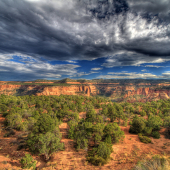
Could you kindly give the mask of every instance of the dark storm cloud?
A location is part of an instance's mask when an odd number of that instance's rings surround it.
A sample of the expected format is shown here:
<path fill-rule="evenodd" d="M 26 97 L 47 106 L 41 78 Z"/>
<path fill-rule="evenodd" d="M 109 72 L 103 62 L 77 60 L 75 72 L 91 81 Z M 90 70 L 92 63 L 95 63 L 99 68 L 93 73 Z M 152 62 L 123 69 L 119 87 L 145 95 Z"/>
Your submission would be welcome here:
<path fill-rule="evenodd" d="M 101 57 L 107 57 L 106 63 L 102 65 L 110 67 L 116 65 L 134 65 L 137 63 L 154 62 L 162 57 L 162 61 L 170 59 L 170 50 L 169 46 L 170 42 L 170 23 L 167 18 L 170 12 L 170 7 L 169 0 L 157 0 L 153 1 L 149 0 L 138 1 L 132 0 L 67 0 L 50 0 L 52 1 L 44 0 L 39 1 L 23 0 L 0 0 L 0 54 L 8 54 L 19 53 L 25 55 L 29 55 L 35 58 L 39 58 L 42 57 L 51 60 L 92 60 Z M 146 14 L 151 17 L 149 23 Z M 114 62 L 108 63 L 109 59 Z"/>
<path fill-rule="evenodd" d="M 142 12 L 146 12 L 155 14 L 159 14 L 161 15 L 166 13 L 166 14 L 170 12 L 170 1 L 168 0 L 138 0 L 140 1 L 132 0 L 127 0 L 130 6 L 133 10 L 137 12 L 141 11 Z"/>

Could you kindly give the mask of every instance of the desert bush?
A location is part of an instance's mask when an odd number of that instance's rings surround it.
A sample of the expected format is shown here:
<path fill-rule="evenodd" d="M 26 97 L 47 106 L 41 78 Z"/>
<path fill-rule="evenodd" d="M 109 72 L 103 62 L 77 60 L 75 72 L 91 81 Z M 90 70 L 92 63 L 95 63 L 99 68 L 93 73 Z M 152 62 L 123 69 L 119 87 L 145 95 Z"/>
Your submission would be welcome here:
<path fill-rule="evenodd" d="M 154 157 L 151 158 L 153 159 L 144 160 L 140 162 L 139 161 L 137 165 L 134 165 L 136 166 L 132 169 L 135 170 L 169 170 L 170 165 L 168 160 L 166 158 L 158 156 L 154 156 Z"/>
<path fill-rule="evenodd" d="M 15 114 L 15 113 L 11 114 L 8 114 L 6 118 L 6 120 L 8 124 L 8 126 L 11 126 L 9 127 L 14 128 L 18 130 L 21 128 L 22 122 L 22 116 L 18 113 Z"/>
<path fill-rule="evenodd" d="M 149 137 L 145 136 L 143 136 L 140 132 L 138 135 L 141 142 L 148 144 L 146 143 L 151 143 L 151 139 Z"/>
<path fill-rule="evenodd" d="M 79 149 L 87 149 L 89 140 L 92 136 L 93 130 L 92 131 L 93 124 L 90 122 L 86 122 L 83 120 L 79 122 L 75 129 L 74 134 L 74 139 L 76 144 L 76 148 Z"/>
<path fill-rule="evenodd" d="M 103 142 L 101 142 L 98 146 L 97 148 L 93 148 L 93 150 L 88 152 L 87 161 L 88 161 L 97 166 L 100 166 L 106 164 L 110 158 L 110 155 L 112 151 L 112 149 L 111 145 L 109 145 Z"/>
<path fill-rule="evenodd" d="M 64 118 L 68 121 L 73 120 L 78 121 L 79 117 L 79 114 L 75 112 L 68 111 L 64 113 Z"/>
<path fill-rule="evenodd" d="M 93 109 L 89 111 L 86 113 L 86 122 L 96 122 L 97 117 L 96 119 L 96 117 L 97 115 L 95 110 Z"/>
<path fill-rule="evenodd" d="M 110 145 L 112 145 L 112 141 L 111 136 L 107 136 L 104 141 L 106 143 Z"/>
<path fill-rule="evenodd" d="M 76 126 L 78 125 L 78 121 L 74 120 L 70 120 L 68 123 L 69 128 L 68 133 L 68 138 L 70 139 L 74 139 L 74 135 Z"/>
<path fill-rule="evenodd" d="M 108 160 L 110 157 L 111 151 L 110 147 L 106 144 L 107 143 L 101 142 L 98 147 L 97 150 L 97 154 L 98 156 L 104 158 L 102 159 Z"/>
<path fill-rule="evenodd" d="M 147 126 L 150 127 L 154 128 L 152 129 L 155 130 L 160 130 L 160 126 L 161 127 L 163 123 L 162 119 L 158 116 L 150 116 L 147 122 Z"/>
<path fill-rule="evenodd" d="M 44 134 L 30 134 L 28 137 L 27 144 L 31 152 L 32 151 L 34 153 L 40 153 L 38 154 L 43 155 L 45 160 L 49 160 L 51 155 L 55 152 L 64 149 L 64 144 L 60 142 L 62 136 L 58 129 L 55 133 L 48 132 Z"/>
<path fill-rule="evenodd" d="M 8 108 L 5 104 L 1 104 L 0 107 L 0 112 L 5 112 L 9 109 Z"/>
<path fill-rule="evenodd" d="M 123 126 L 127 127 L 128 118 L 126 116 L 124 119 Z"/>
<path fill-rule="evenodd" d="M 25 155 L 20 161 L 21 164 L 23 169 L 28 169 L 32 168 L 34 170 L 36 169 L 36 160 L 35 162 L 30 154 L 25 154 Z"/>
<path fill-rule="evenodd" d="M 93 126 L 93 135 L 95 144 L 100 142 L 102 139 L 104 132 L 103 134 L 104 127 L 105 127 L 103 123 L 98 123 L 94 125 Z"/>
<path fill-rule="evenodd" d="M 1 115 L 4 117 L 6 117 L 8 114 L 8 112 L 5 112 Z"/>
<path fill-rule="evenodd" d="M 53 131 L 55 128 L 59 123 L 58 119 L 56 117 L 55 119 L 51 117 L 51 116 L 46 113 L 45 113 L 41 114 L 41 115 L 35 124 L 33 130 L 34 133 L 45 133 L 51 131 Z"/>
<path fill-rule="evenodd" d="M 140 133 L 144 130 L 145 126 L 146 126 L 145 121 L 144 119 L 137 116 L 136 115 L 133 119 L 132 124 L 130 127 L 129 132 L 131 133 L 135 133 L 136 134 Z"/>
<path fill-rule="evenodd" d="M 157 131 L 153 131 L 151 135 L 152 135 L 153 138 L 159 139 L 160 137 L 160 133 Z"/>
<path fill-rule="evenodd" d="M 105 115 L 105 117 L 108 113 L 108 110 L 106 106 L 102 108 L 101 114 Z"/>
<path fill-rule="evenodd" d="M 132 125 L 132 121 L 129 121 L 129 125 Z"/>
<path fill-rule="evenodd" d="M 140 113 L 141 116 L 146 116 L 146 113 L 143 109 Z"/>
<path fill-rule="evenodd" d="M 95 106 L 95 108 L 100 109 L 98 108 L 102 108 L 101 107 L 100 103 L 96 103 Z"/>
<path fill-rule="evenodd" d="M 112 122 L 114 122 L 116 119 L 118 115 L 117 111 L 115 107 L 111 105 L 109 105 L 108 108 L 108 110 L 107 114 L 111 121 Z"/>
<path fill-rule="evenodd" d="M 145 127 L 143 131 L 143 134 L 149 136 L 147 135 L 151 135 L 152 131 L 152 127 Z"/>
<path fill-rule="evenodd" d="M 106 125 L 104 129 L 104 132 L 105 138 L 108 138 L 110 135 L 112 143 L 120 142 L 119 141 L 123 136 L 124 138 L 124 132 L 122 131 L 121 130 L 117 123 L 110 123 Z"/>
<path fill-rule="evenodd" d="M 166 127 L 170 127 L 170 116 L 168 116 L 164 118 L 164 121 L 163 126 Z"/>
<path fill-rule="evenodd" d="M 88 159 L 86 160 L 94 165 L 98 166 L 102 166 L 107 163 L 107 161 L 101 157 L 100 157 L 97 155 L 94 156 L 86 158 Z"/>

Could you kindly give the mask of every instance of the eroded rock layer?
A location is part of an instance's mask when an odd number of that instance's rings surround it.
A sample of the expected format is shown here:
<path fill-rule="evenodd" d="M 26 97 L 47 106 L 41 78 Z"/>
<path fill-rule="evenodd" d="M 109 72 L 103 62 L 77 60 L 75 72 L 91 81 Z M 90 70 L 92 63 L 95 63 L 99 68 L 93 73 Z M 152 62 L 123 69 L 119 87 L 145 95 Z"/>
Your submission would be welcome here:
<path fill-rule="evenodd" d="M 11 95 L 35 95 L 39 96 L 42 95 L 62 95 L 60 94 L 67 95 L 86 95 L 84 96 L 99 95 L 109 97 L 114 100 L 117 101 L 125 101 L 132 102 L 139 101 L 143 102 L 156 100 L 163 99 L 169 99 L 170 97 L 170 83 L 157 83 L 153 84 L 149 83 L 137 83 L 139 84 L 131 83 L 126 83 L 122 84 L 118 83 L 89 83 L 71 82 L 65 83 L 65 85 L 59 83 L 50 86 L 47 82 L 41 85 L 42 81 L 38 84 L 30 82 L 27 84 L 25 84 L 29 82 L 22 83 L 18 82 L 14 84 L 13 82 L 6 82 L 0 81 L 0 94 Z M 53 82 L 48 83 L 53 84 Z"/>

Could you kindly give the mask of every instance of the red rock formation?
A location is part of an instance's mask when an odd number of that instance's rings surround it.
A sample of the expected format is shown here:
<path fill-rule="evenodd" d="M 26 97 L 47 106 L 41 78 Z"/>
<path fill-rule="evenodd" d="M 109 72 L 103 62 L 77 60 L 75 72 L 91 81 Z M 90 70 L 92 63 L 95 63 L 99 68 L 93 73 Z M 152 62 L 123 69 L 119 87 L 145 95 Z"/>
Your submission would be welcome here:
<path fill-rule="evenodd" d="M 57 86 L 49 87 L 45 87 L 41 93 L 37 93 L 35 94 L 39 96 L 42 95 L 61 95 L 59 94 L 68 95 L 77 95 L 78 92 L 84 92 L 85 95 L 90 96 L 91 90 L 92 87 L 93 91 L 94 94 L 95 90 L 95 86 L 92 86 L 90 89 L 90 86 L 79 86 L 73 85 L 71 86 Z"/>
<path fill-rule="evenodd" d="M 167 88 L 158 90 L 159 89 L 155 87 L 159 87 L 158 84 L 155 86 L 149 86 L 149 83 L 147 83 L 147 87 L 139 87 L 138 83 L 137 86 L 133 85 L 134 86 L 130 85 L 122 86 L 116 83 L 111 83 L 85 84 L 79 84 L 79 81 L 78 84 L 80 85 L 61 86 L 33 85 L 16 85 L 8 84 L 11 82 L 2 82 L 1 80 L 0 85 L 0 94 L 2 94 L 11 95 L 19 92 L 20 90 L 26 92 L 22 94 L 32 94 L 40 96 L 41 95 L 58 95 L 62 94 L 67 95 L 87 95 L 85 96 L 95 95 L 100 93 L 110 95 L 110 97 L 114 99 L 123 100 L 125 99 L 130 102 L 131 101 L 136 101 L 134 100 L 143 101 L 148 101 L 162 99 L 169 99 L 170 97 L 170 90 L 167 90 Z M 140 83 L 140 85 L 145 85 L 141 83 Z M 42 82 L 37 82 L 40 83 Z M 70 82 L 73 83 L 75 82 Z"/>

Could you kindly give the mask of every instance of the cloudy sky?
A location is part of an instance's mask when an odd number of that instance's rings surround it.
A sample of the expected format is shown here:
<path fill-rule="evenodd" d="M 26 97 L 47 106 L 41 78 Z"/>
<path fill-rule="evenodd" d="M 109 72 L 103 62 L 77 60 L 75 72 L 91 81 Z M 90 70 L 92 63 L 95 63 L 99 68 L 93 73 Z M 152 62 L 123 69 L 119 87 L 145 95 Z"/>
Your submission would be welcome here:
<path fill-rule="evenodd" d="M 135 78 L 154 79 L 170 79 L 170 0 L 0 0 L 0 80 L 10 81 L 44 79 L 62 79 L 67 77 L 74 79 L 87 78 L 85 79 L 102 78 L 113 78 L 120 79 L 124 78 L 131 79 Z"/>

